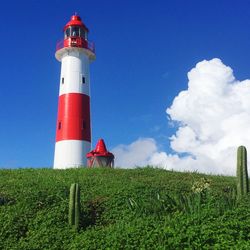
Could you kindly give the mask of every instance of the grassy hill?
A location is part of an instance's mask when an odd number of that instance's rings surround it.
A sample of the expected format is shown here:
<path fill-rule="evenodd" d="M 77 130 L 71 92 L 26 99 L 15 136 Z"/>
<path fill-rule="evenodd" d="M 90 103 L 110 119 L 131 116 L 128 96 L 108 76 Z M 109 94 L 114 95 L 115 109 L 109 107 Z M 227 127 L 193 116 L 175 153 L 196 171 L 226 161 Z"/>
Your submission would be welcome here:
<path fill-rule="evenodd" d="M 39 169 L 0 170 L 0 249 L 22 250 L 37 249 L 55 250 L 64 249 L 193 249 L 250 249 L 250 197 L 245 197 L 242 201 L 236 202 L 234 192 L 236 181 L 235 177 L 209 176 L 196 173 L 182 173 L 150 168 L 132 170 L 112 169 L 77 169 L 63 170 Z M 68 224 L 69 191 L 71 183 L 79 183 L 81 190 L 81 219 L 79 232 L 75 232 Z"/>

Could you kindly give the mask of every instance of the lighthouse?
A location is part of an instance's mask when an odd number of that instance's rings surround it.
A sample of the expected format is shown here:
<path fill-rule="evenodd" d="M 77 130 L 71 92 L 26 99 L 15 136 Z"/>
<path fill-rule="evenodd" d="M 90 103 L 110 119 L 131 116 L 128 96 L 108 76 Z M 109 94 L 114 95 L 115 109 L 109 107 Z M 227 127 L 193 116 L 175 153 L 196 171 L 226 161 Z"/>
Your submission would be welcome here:
<path fill-rule="evenodd" d="M 89 65 L 95 58 L 95 51 L 94 44 L 88 40 L 88 35 L 89 31 L 79 16 L 75 14 L 65 26 L 63 30 L 64 34 L 64 39 L 57 44 L 55 56 L 57 60 L 61 62 L 61 68 L 59 94 L 58 109 L 56 128 L 56 139 L 54 159 L 54 169 L 59 169 L 76 168 L 86 166 L 87 162 L 86 155 L 91 149 L 91 130 L 90 107 L 90 86 Z"/>

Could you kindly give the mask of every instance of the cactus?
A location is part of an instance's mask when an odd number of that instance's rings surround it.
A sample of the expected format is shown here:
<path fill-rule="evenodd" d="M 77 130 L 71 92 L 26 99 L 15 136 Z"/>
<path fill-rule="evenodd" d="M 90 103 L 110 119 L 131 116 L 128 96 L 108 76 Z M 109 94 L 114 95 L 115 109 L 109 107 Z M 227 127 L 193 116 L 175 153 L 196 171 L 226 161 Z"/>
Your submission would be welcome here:
<path fill-rule="evenodd" d="M 73 227 L 77 232 L 79 228 L 80 210 L 80 189 L 78 184 L 77 183 L 73 183 L 70 188 L 69 213 L 69 225 Z"/>
<path fill-rule="evenodd" d="M 244 195 L 248 193 L 249 191 L 248 175 L 247 168 L 247 151 L 245 147 L 243 146 L 239 146 L 237 152 L 237 197 L 240 198 Z"/>
<path fill-rule="evenodd" d="M 78 231 L 79 227 L 80 213 L 80 188 L 78 184 L 76 184 L 75 199 L 75 227 Z"/>

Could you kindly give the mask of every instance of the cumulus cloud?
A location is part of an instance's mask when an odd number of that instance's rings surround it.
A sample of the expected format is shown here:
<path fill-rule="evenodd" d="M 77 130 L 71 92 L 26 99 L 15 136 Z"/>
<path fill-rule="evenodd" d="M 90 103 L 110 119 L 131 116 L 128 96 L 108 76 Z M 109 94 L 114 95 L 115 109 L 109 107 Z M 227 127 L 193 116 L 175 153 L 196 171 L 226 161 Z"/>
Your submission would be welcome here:
<path fill-rule="evenodd" d="M 236 162 L 236 148 L 240 145 L 245 145 L 250 151 L 250 80 L 239 81 L 235 79 L 231 68 L 223 64 L 220 59 L 215 58 L 209 61 L 203 61 L 198 63 L 188 74 L 188 86 L 186 90 L 182 91 L 175 97 L 171 106 L 166 111 L 169 116 L 171 124 L 173 121 L 177 127 L 176 133 L 170 137 L 170 145 L 176 154 L 169 154 L 160 151 L 155 140 L 148 138 L 140 139 L 129 145 L 121 145 L 114 149 L 118 163 L 125 166 L 146 165 L 148 164 L 160 166 L 167 169 L 172 169 L 186 171 L 196 170 L 200 172 L 234 175 Z M 184 153 L 185 157 L 181 157 Z"/>
<path fill-rule="evenodd" d="M 112 150 L 115 156 L 115 162 L 116 166 L 125 167 L 127 167 L 144 166 L 148 164 L 152 154 L 153 156 L 157 151 L 157 146 L 155 140 L 151 138 L 139 138 L 138 140 L 134 142 L 129 145 L 119 145 Z"/>

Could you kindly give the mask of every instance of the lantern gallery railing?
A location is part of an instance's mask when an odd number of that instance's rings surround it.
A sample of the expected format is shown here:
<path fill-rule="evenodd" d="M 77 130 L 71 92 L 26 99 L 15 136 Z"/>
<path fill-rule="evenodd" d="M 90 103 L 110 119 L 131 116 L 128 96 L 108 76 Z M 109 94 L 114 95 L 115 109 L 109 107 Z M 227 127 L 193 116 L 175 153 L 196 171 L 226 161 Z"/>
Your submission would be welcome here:
<path fill-rule="evenodd" d="M 56 51 L 65 47 L 78 47 L 87 49 L 94 53 L 95 53 L 95 48 L 94 43 L 86 40 L 80 37 L 69 37 L 69 38 L 59 41 L 56 46 Z"/>

